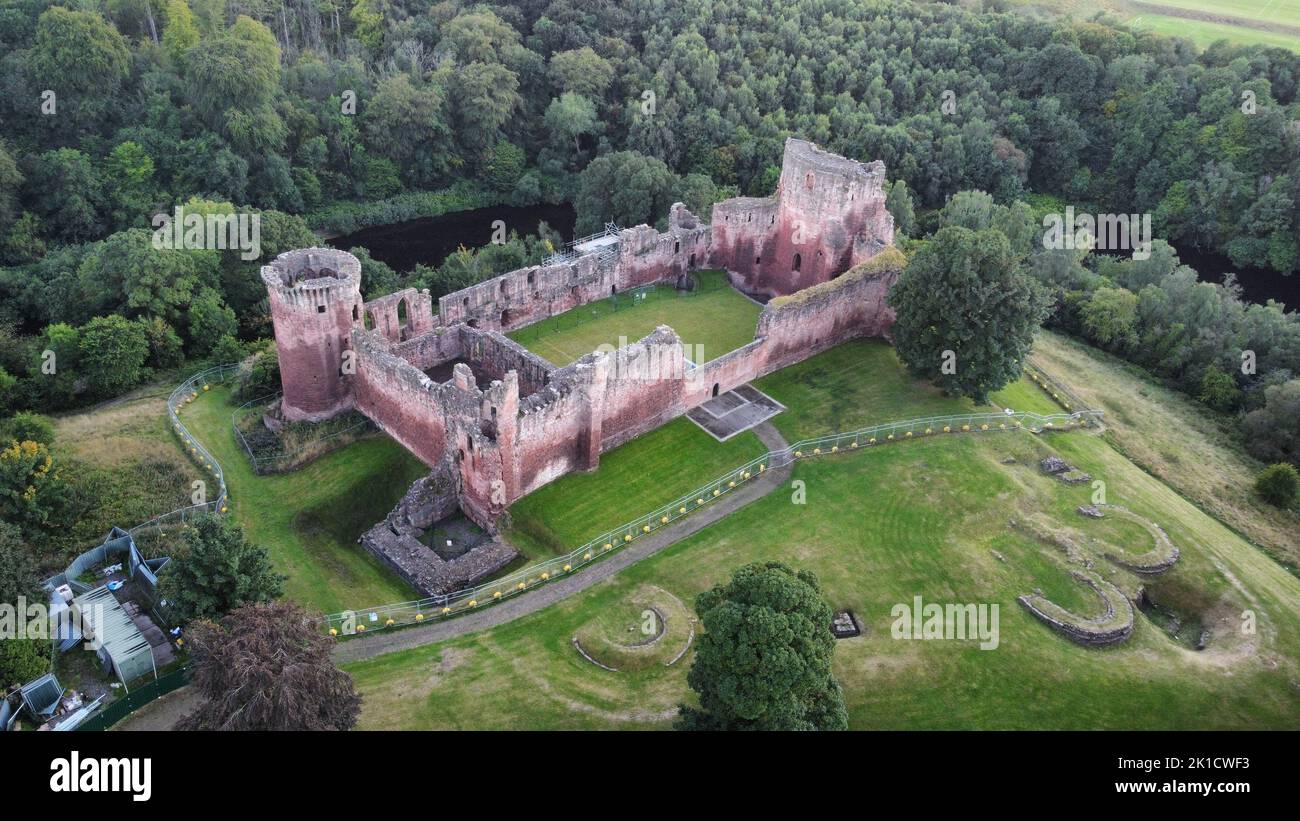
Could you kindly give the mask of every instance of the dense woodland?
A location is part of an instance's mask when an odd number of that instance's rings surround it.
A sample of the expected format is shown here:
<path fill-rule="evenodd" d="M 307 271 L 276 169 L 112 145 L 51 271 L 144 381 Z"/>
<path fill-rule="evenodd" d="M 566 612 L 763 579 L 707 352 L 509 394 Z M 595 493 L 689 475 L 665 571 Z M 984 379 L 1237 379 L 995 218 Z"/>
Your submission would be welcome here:
<path fill-rule="evenodd" d="M 1234 288 L 1201 282 L 1162 241 L 1145 262 L 1041 247 L 1041 217 L 1069 206 L 1094 213 L 1152 213 L 1156 237 L 1284 275 L 1300 269 L 1300 55 L 1276 48 L 1217 45 L 1209 49 L 1096 20 L 1062 21 L 941 4 L 852 0 L 530 0 L 511 4 L 373 0 L 73 0 L 0 0 L 0 412 L 60 410 L 120 395 L 154 375 L 242 356 L 271 334 L 257 266 L 266 257 L 359 227 L 497 203 L 573 202 L 580 234 L 606 221 L 659 223 L 676 199 L 703 213 L 720 197 L 773 191 L 785 137 L 799 135 L 849 157 L 886 162 L 890 206 L 909 254 L 946 226 L 1005 235 L 1005 255 L 1043 290 L 1046 321 L 1130 359 L 1220 411 L 1241 414 L 1258 457 L 1300 463 L 1300 319 L 1276 305 L 1247 305 Z M 412 283 L 440 294 L 546 256 L 548 238 L 518 238 L 401 276 L 359 250 L 370 297 Z M 156 250 L 150 219 L 181 205 L 196 212 L 261 213 L 262 260 L 243 260 L 238 251 Z M 39 419 L 22 415 L 8 423 L 12 439 L 41 444 L 0 465 L 23 493 L 51 474 Z M 35 544 L 53 529 L 57 489 L 48 503 L 15 497 L 1 511 Z M 1258 364 L 1249 373 L 1240 366 L 1247 350 Z"/>

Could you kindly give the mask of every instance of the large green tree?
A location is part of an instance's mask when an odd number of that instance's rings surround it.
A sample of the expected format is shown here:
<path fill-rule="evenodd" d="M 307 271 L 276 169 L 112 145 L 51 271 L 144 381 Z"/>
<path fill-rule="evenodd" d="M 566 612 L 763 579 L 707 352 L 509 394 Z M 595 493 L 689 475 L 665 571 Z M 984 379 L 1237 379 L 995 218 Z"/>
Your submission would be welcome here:
<path fill-rule="evenodd" d="M 240 527 L 226 519 L 216 516 L 204 516 L 196 520 L 186 532 L 182 549 L 162 575 L 162 593 L 169 601 L 178 620 L 183 623 L 199 618 L 218 618 L 245 604 L 269 602 L 282 594 L 284 578 L 273 569 L 265 549 L 248 541 Z"/>
<path fill-rule="evenodd" d="M 145 373 L 145 363 L 150 354 L 149 341 L 142 326 L 119 315 L 111 315 L 104 317 L 96 317 L 80 329 L 79 342 L 79 361 L 93 394 L 100 398 L 109 398 L 119 395 L 139 383 Z"/>
<path fill-rule="evenodd" d="M 684 729 L 725 730 L 846 730 L 847 718 L 841 690 L 831 671 L 834 641 L 831 631 L 832 610 L 823 598 L 816 577 L 808 571 L 797 571 L 777 562 L 748 564 L 737 571 L 727 586 L 717 585 L 697 598 L 695 608 L 704 628 L 687 682 L 699 696 L 700 708 L 682 707 L 678 726 Z"/>
<path fill-rule="evenodd" d="M 951 225 L 942 229 L 914 255 L 887 299 L 898 315 L 893 328 L 898 355 L 912 373 L 932 381 L 951 395 L 967 395 L 984 404 L 989 394 L 1019 377 L 1022 363 L 1032 344 L 1034 332 L 1048 311 L 1047 297 L 1024 271 L 1003 233 L 995 229 L 976 231 Z"/>
<path fill-rule="evenodd" d="M 612 220 L 626 227 L 642 223 L 653 224 L 666 214 L 673 201 L 680 180 L 661 160 L 631 151 L 622 151 L 601 156 L 592 161 L 579 176 L 574 205 L 577 215 L 577 234 L 595 233 L 606 221 Z"/>

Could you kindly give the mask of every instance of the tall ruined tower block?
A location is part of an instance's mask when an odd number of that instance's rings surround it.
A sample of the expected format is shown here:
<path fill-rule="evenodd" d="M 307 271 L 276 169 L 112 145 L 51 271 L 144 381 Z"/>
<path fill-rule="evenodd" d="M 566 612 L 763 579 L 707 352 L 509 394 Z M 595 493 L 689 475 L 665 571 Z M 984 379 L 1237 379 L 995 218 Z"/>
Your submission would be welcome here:
<path fill-rule="evenodd" d="M 285 419 L 296 421 L 321 421 L 351 407 L 352 397 L 344 372 L 343 354 L 350 346 L 350 330 L 362 323 L 361 273 L 359 261 L 352 254 L 332 249 L 312 248 L 286 252 L 262 268 L 262 278 L 267 287 L 279 358 L 283 395 L 281 411 Z"/>
<path fill-rule="evenodd" d="M 885 206 L 885 168 L 882 162 L 861 163 L 823 150 L 808 141 L 791 138 L 786 142 L 777 192 L 766 198 L 739 198 L 715 204 L 712 218 L 713 262 L 743 277 L 747 290 L 771 296 L 785 295 L 830 280 L 893 243 L 893 220 Z"/>

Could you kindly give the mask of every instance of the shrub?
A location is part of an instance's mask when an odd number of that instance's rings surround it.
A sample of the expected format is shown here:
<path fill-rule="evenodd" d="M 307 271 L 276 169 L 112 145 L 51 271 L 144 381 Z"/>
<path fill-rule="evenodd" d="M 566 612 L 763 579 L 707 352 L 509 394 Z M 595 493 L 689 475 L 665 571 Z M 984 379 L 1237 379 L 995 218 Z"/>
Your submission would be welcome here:
<path fill-rule="evenodd" d="M 1295 502 L 1300 485 L 1300 474 L 1292 465 L 1285 463 L 1278 463 L 1270 466 L 1260 473 L 1255 482 L 1255 489 L 1265 501 L 1282 508 L 1290 508 Z"/>
<path fill-rule="evenodd" d="M 6 441 L 32 441 L 49 446 L 55 441 L 55 432 L 53 424 L 49 418 L 37 413 L 24 411 L 16 414 L 0 427 L 0 440 Z"/>

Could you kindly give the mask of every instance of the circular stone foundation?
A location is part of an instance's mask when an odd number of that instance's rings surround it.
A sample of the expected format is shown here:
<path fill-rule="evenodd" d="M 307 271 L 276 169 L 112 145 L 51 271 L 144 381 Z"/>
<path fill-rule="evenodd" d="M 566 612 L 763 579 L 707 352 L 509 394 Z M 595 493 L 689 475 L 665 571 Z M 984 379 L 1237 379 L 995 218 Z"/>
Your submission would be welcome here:
<path fill-rule="evenodd" d="M 623 672 L 670 666 L 682 658 L 694 640 L 696 618 L 677 597 L 654 585 L 641 585 L 622 601 L 582 626 L 572 637 L 573 648 L 589 663 L 611 672 Z"/>

